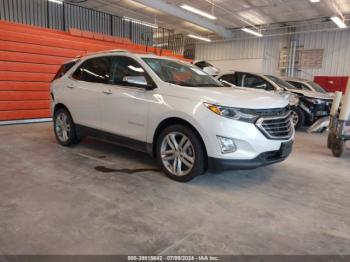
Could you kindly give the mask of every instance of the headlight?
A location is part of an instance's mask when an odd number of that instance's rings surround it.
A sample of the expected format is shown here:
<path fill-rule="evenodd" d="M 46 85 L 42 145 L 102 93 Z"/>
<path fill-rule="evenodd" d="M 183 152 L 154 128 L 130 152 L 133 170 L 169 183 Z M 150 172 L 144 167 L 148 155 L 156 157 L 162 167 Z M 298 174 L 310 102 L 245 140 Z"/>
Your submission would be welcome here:
<path fill-rule="evenodd" d="M 259 116 L 247 111 L 252 111 L 248 109 L 235 108 L 222 106 L 206 103 L 203 104 L 210 110 L 216 114 L 224 117 L 232 119 L 246 122 L 253 123 L 259 118 Z"/>
<path fill-rule="evenodd" d="M 291 94 L 289 98 L 289 105 L 293 106 L 298 104 L 299 102 L 299 97 L 297 95 L 293 94 Z"/>
<path fill-rule="evenodd" d="M 294 106 L 298 104 L 299 103 L 299 99 L 298 95 L 285 91 L 279 91 L 278 94 L 285 98 L 287 100 L 288 100 L 290 106 Z"/>
<path fill-rule="evenodd" d="M 325 103 L 325 101 L 321 99 L 309 98 L 305 98 L 305 100 L 313 104 L 321 104 Z"/>

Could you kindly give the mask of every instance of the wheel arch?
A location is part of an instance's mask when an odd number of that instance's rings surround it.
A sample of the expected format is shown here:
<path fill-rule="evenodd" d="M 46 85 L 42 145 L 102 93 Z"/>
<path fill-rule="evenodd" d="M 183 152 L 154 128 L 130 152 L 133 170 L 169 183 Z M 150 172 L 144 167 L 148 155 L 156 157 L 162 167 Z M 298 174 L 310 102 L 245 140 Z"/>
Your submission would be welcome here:
<path fill-rule="evenodd" d="M 69 113 L 70 113 L 69 109 L 62 103 L 58 103 L 54 106 L 53 113 L 54 116 L 57 111 L 58 110 L 62 108 L 66 109 Z"/>
<path fill-rule="evenodd" d="M 61 103 L 57 103 L 57 105 L 56 103 L 53 109 L 53 118 L 54 116 L 57 111 L 57 110 L 62 109 L 62 108 L 67 110 L 70 115 L 71 119 L 72 118 L 74 124 L 75 122 L 73 116 L 69 109 L 65 104 Z"/>
<path fill-rule="evenodd" d="M 161 133 L 166 127 L 177 124 L 182 124 L 192 129 L 198 136 L 204 149 L 206 156 L 208 156 L 207 149 L 204 141 L 201 134 L 200 133 L 191 123 L 184 119 L 179 117 L 170 117 L 161 121 L 158 125 L 154 133 L 152 141 L 152 156 L 155 157 L 157 148 L 156 149 L 157 143 L 157 141 Z"/>

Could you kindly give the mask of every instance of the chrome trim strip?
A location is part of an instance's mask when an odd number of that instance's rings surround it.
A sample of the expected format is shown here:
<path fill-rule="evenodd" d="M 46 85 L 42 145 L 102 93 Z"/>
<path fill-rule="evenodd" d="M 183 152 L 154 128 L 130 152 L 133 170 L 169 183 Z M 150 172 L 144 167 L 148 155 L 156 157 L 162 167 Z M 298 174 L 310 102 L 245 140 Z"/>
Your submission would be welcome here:
<path fill-rule="evenodd" d="M 290 139 L 293 135 L 294 131 L 293 126 L 291 114 L 292 113 L 288 112 L 289 113 L 282 116 L 270 117 L 263 117 L 259 118 L 256 122 L 256 125 L 262 133 L 266 136 L 271 139 L 279 140 Z M 268 121 L 269 120 L 281 120 L 284 122 L 276 123 L 270 123 L 272 124 L 266 123 L 264 125 L 264 121 Z M 288 131 L 288 135 L 284 136 L 273 135 L 275 134 L 287 132 Z M 279 130 L 273 131 L 267 129 L 272 129 L 270 128 L 274 129 L 278 128 L 285 129 L 287 128 L 287 130 Z M 273 125 L 281 125 L 278 127 L 273 127 Z M 289 126 L 288 124 L 289 121 Z"/>
<path fill-rule="evenodd" d="M 39 123 L 47 122 L 51 122 L 52 120 L 52 118 L 38 118 L 36 119 L 30 119 L 16 120 L 12 120 L 0 121 L 0 126 L 10 125 L 21 124 Z"/>

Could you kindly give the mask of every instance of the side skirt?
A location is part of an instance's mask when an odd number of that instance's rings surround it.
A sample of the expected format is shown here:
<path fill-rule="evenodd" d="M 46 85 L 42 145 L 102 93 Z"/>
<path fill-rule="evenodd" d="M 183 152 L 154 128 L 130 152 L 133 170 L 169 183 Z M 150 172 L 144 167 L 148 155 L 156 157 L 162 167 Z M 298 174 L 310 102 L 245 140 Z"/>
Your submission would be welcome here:
<path fill-rule="evenodd" d="M 78 137 L 88 136 L 96 138 L 100 140 L 115 144 L 121 146 L 125 147 L 138 151 L 146 153 L 152 156 L 153 156 L 153 149 L 152 144 L 145 142 L 137 140 L 122 136 L 117 135 L 96 129 L 77 124 L 75 125 L 77 134 Z"/>

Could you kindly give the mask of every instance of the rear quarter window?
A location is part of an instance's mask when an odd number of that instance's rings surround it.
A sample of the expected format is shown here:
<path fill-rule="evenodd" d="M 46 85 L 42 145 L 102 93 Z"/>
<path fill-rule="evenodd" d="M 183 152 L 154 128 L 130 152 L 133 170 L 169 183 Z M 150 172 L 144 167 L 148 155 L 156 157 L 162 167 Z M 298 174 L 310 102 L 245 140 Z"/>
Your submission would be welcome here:
<path fill-rule="evenodd" d="M 73 61 L 66 63 L 61 66 L 57 72 L 53 79 L 54 80 L 58 79 L 65 75 L 77 62 L 78 61 Z"/>
<path fill-rule="evenodd" d="M 78 80 L 93 83 L 107 83 L 109 79 L 110 70 L 111 64 L 110 58 L 107 56 L 103 57 L 99 57 L 91 58 L 83 62 L 73 74 L 72 77 L 76 80 Z"/>

